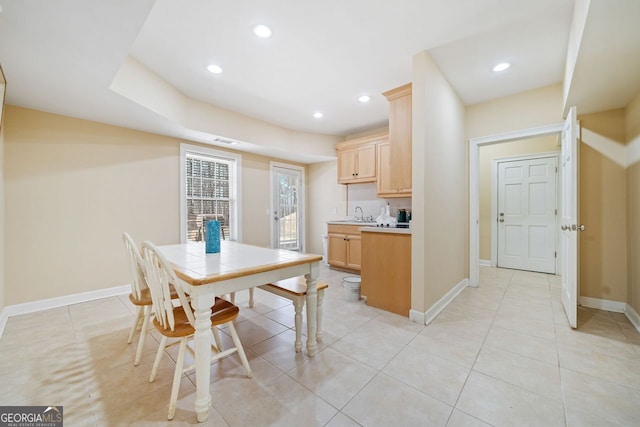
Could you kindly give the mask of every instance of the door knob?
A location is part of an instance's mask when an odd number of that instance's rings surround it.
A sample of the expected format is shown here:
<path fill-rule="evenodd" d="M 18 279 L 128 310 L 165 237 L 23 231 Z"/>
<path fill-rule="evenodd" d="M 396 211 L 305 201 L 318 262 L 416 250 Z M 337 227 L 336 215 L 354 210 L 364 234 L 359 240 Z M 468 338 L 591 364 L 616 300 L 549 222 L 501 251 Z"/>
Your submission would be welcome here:
<path fill-rule="evenodd" d="M 561 230 L 563 231 L 567 231 L 569 228 L 570 227 L 564 224 L 561 225 Z"/>
<path fill-rule="evenodd" d="M 586 226 L 582 224 L 579 226 L 576 227 L 575 225 L 573 226 L 577 228 L 574 228 L 575 231 L 577 229 L 579 231 L 585 231 L 586 227 Z"/>
<path fill-rule="evenodd" d="M 499 218 L 499 222 L 504 222 L 504 218 L 500 217 L 502 218 Z"/>

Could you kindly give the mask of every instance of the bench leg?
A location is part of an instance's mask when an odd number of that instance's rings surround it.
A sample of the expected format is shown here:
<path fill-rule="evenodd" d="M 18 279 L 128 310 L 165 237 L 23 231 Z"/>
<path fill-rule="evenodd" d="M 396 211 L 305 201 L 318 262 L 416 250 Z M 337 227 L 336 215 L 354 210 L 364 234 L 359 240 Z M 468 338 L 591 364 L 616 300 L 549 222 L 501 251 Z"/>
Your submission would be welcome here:
<path fill-rule="evenodd" d="M 316 332 L 316 336 L 318 341 L 322 341 L 322 324 L 323 312 L 323 308 L 324 288 L 318 292 L 317 297 L 317 302 L 316 325 L 317 327 Z"/>
<path fill-rule="evenodd" d="M 301 352 L 302 348 L 301 334 L 302 322 L 302 310 L 304 306 L 304 297 L 298 297 L 293 300 L 293 303 L 295 311 L 295 344 L 294 344 L 296 352 Z"/>

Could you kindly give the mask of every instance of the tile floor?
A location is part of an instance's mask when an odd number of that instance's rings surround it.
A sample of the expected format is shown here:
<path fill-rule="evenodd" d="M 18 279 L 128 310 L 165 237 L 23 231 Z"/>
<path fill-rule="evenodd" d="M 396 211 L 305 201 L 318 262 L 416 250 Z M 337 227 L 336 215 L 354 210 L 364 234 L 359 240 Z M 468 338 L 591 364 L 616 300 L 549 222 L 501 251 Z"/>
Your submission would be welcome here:
<path fill-rule="evenodd" d="M 490 426 L 636 426 L 640 425 L 640 335 L 623 315 L 590 309 L 579 309 L 579 331 L 569 329 L 559 300 L 560 286 L 556 276 L 487 268 L 482 268 L 480 288 L 467 288 L 426 328 L 399 316 L 368 307 L 364 302 L 343 302 L 341 281 L 345 274 L 322 268 L 321 277 L 330 283 L 325 302 L 324 338 L 316 358 L 293 352 L 293 309 L 289 302 L 257 289 L 255 309 L 247 308 L 247 291 L 236 297 L 242 313 L 236 323 L 255 377 L 247 379 L 235 355 L 212 366 L 211 387 L 213 405 L 206 425 L 217 426 Z M 0 405 L 64 405 L 65 426 L 176 426 L 197 424 L 193 410 L 195 394 L 193 373 L 182 380 L 176 417 L 171 423 L 165 419 L 174 365 L 171 358 L 164 358 L 155 383 L 147 382 L 158 340 L 156 333 L 148 338 L 140 367 L 132 367 L 136 344 L 125 344 L 133 310 L 126 295 L 10 318 L 0 343 Z"/>

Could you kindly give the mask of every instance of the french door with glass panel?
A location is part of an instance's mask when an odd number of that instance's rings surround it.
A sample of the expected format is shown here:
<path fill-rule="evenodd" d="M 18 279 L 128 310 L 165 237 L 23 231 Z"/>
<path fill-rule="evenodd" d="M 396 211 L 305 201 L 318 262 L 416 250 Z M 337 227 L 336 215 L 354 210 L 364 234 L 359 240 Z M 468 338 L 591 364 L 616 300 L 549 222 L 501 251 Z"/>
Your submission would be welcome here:
<path fill-rule="evenodd" d="M 296 166 L 272 162 L 271 166 L 272 232 L 272 247 L 277 248 L 298 251 L 304 251 L 303 239 L 304 223 L 303 217 L 304 195 L 304 169 Z"/>

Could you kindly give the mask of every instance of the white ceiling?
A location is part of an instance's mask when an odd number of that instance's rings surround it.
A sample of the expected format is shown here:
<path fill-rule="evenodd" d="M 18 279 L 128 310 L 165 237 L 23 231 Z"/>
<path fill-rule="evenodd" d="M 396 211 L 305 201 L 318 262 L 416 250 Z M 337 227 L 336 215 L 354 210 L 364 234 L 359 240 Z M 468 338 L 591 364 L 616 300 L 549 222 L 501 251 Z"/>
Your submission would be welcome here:
<path fill-rule="evenodd" d="M 0 61 L 7 78 L 7 103 L 167 135 L 198 140 L 198 129 L 189 130 L 108 89 L 121 66 L 128 58 L 139 62 L 188 97 L 290 129 L 318 134 L 345 135 L 385 125 L 388 119 L 387 102 L 380 93 L 411 81 L 413 54 L 428 50 L 466 105 L 562 82 L 574 0 L 405 0 L 393 3 L 387 0 L 325 0 L 321 2 L 240 0 L 135 0 L 0 0 Z M 270 25 L 274 34 L 269 40 L 257 39 L 250 30 L 257 23 Z M 500 74 L 491 73 L 491 67 L 502 60 L 512 62 L 512 68 Z M 225 70 L 221 75 L 210 74 L 204 67 L 215 62 Z M 360 94 L 371 94 L 371 102 L 362 105 L 356 101 Z M 322 110 L 326 117 L 316 120 L 311 113 Z M 617 0 L 637 4 L 638 0 Z M 610 31 L 609 27 L 592 31 Z"/>

